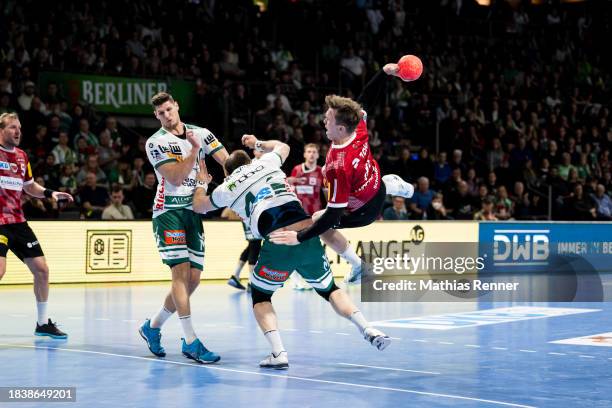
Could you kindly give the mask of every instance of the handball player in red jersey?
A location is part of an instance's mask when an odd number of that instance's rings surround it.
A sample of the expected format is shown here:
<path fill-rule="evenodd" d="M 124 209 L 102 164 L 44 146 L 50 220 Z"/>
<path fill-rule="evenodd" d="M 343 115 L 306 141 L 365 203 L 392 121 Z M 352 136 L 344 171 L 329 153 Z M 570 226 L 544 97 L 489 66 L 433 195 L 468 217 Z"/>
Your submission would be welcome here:
<path fill-rule="evenodd" d="M 269 237 L 276 244 L 294 245 L 320 235 L 324 242 L 352 265 L 352 272 L 345 279 L 349 284 L 360 281 L 363 267 L 362 262 L 343 235 L 336 229 L 362 227 L 370 224 L 377 219 L 382 209 L 387 194 L 410 198 L 414 192 L 413 186 L 396 175 L 381 176 L 379 165 L 372 156 L 369 145 L 367 126 L 367 109 L 373 109 L 380 93 L 384 87 L 389 76 L 399 76 L 399 66 L 393 63 L 385 65 L 370 81 L 365 87 L 357 102 L 337 95 L 327 95 L 326 100 L 327 109 L 324 120 L 327 136 L 332 143 L 328 152 L 324 169 L 326 184 L 328 191 L 328 203 L 326 209 L 313 216 L 314 222 L 310 227 L 299 232 L 293 231 L 277 231 Z"/>
<path fill-rule="evenodd" d="M 70 194 L 46 189 L 33 180 L 31 168 L 27 154 L 17 147 L 21 140 L 21 124 L 16 113 L 3 113 L 0 118 L 0 279 L 4 276 L 6 269 L 6 257 L 9 249 L 23 262 L 27 265 L 34 277 L 34 290 L 37 303 L 37 310 L 38 314 L 36 328 L 34 334 L 38 336 L 46 336 L 57 339 L 66 339 L 68 335 L 58 329 L 55 323 L 48 318 L 47 309 L 47 303 L 49 291 L 49 270 L 39 242 L 34 233 L 28 225 L 24 216 L 21 205 L 22 191 L 36 198 L 52 198 L 58 201 L 65 201 L 72 202 L 73 198 Z"/>
<path fill-rule="evenodd" d="M 323 203 L 321 197 L 322 190 L 325 190 L 323 170 L 317 163 L 319 156 L 319 145 L 312 143 L 308 143 L 304 148 L 304 162 L 294 167 L 290 175 L 287 179 L 288 183 L 294 186 L 296 195 L 301 202 L 304 209 L 308 215 L 312 215 L 323 208 Z"/>

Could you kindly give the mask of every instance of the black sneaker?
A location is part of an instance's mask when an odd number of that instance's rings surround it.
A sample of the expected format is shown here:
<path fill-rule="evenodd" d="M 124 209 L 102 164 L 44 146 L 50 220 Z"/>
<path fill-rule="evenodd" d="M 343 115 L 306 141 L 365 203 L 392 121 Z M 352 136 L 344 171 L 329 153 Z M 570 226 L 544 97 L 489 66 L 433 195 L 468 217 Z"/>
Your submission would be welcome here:
<path fill-rule="evenodd" d="M 52 322 L 51 319 L 48 319 L 48 323 L 40 326 L 37 322 L 35 333 L 33 333 L 37 336 L 46 336 L 50 337 L 54 339 L 67 339 L 68 335 L 57 328 L 56 323 Z"/>
<path fill-rule="evenodd" d="M 239 279 L 234 275 L 233 274 L 227 282 L 227 284 L 237 289 L 244 290 L 246 289 L 244 285 L 242 285 Z"/>

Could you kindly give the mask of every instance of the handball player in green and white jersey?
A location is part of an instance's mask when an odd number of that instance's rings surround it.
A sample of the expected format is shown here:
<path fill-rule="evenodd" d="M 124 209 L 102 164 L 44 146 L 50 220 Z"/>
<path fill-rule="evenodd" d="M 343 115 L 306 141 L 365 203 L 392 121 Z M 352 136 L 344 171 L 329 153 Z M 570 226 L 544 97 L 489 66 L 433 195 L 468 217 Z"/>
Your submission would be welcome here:
<path fill-rule="evenodd" d="M 234 151 L 226 160 L 224 166 L 227 176 L 224 182 L 207 196 L 208 183 L 211 179 L 202 160 L 197 177 L 197 183 L 193 204 L 194 211 L 204 213 L 218 208 L 229 207 L 243 219 L 255 237 L 264 239 L 259 258 L 250 278 L 254 315 L 261 329 L 272 348 L 271 354 L 259 363 L 261 368 L 288 369 L 288 358 L 278 330 L 277 319 L 271 300 L 275 291 L 281 287 L 295 269 L 323 298 L 329 302 L 337 313 L 353 322 L 367 341 L 382 351 L 390 344 L 390 338 L 380 331 L 372 327 L 352 302 L 346 292 L 335 285 L 329 263 L 319 238 L 315 237 L 301 242 L 296 246 L 276 245 L 267 238 L 274 231 L 299 231 L 310 226 L 313 222 L 304 210 L 299 200 L 289 185 L 281 166 L 289 154 L 289 146 L 279 141 L 258 141 L 254 135 L 244 135 L 242 141 L 245 146 L 265 153 L 258 159 L 252 160 L 244 150 Z"/>
<path fill-rule="evenodd" d="M 156 118 L 161 122 L 161 128 L 146 141 L 146 148 L 148 159 L 155 169 L 156 176 L 159 183 L 153 206 L 153 230 L 158 249 L 163 263 L 169 266 L 172 272 L 172 281 L 171 292 L 166 296 L 162 309 L 150 320 L 146 320 L 139 331 L 152 353 L 160 357 L 165 356 L 165 349 L 160 345 L 162 324 L 177 310 L 184 334 L 181 351 L 186 357 L 202 363 L 213 363 L 221 359 L 218 355 L 208 350 L 196 335 L 191 320 L 190 297 L 199 284 L 204 261 L 204 233 L 201 217 L 191 209 L 199 164 L 206 155 L 211 155 L 222 166 L 228 156 L 227 151 L 211 132 L 207 129 L 183 123 L 179 115 L 179 106 L 169 93 L 162 92 L 154 95 L 151 101 Z"/>

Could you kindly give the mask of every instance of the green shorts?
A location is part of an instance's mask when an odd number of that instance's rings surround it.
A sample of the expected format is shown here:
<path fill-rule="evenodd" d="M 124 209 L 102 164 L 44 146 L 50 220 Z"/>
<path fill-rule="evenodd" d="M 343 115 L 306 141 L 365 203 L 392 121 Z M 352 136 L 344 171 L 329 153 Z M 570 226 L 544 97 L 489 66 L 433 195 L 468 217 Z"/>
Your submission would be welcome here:
<path fill-rule="evenodd" d="M 277 245 L 265 239 L 257 262 L 250 277 L 250 283 L 260 291 L 271 294 L 283 285 L 294 270 L 298 273 L 314 288 L 320 291 L 326 291 L 332 286 L 333 277 L 329 263 L 319 238 L 315 237 L 296 246 Z"/>
<path fill-rule="evenodd" d="M 159 253 L 160 253 L 163 263 L 171 267 L 185 262 L 189 262 L 192 268 L 203 269 L 204 257 L 204 234 L 202 221 L 200 215 L 188 209 L 178 209 L 174 210 L 170 210 L 154 218 L 153 219 L 153 229 Z"/>

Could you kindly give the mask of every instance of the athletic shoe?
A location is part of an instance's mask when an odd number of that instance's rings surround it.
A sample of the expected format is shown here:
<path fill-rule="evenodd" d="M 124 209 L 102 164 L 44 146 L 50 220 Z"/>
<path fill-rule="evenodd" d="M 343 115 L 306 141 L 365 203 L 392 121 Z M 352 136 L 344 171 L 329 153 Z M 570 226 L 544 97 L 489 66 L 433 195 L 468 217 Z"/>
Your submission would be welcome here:
<path fill-rule="evenodd" d="M 364 330 L 364 339 L 370 343 L 379 350 L 383 350 L 391 343 L 391 339 L 381 331 L 372 327 L 369 327 Z"/>
<path fill-rule="evenodd" d="M 294 272 L 291 276 L 290 278 L 292 282 L 292 288 L 295 290 L 303 291 L 312 290 L 313 288 L 296 272 Z"/>
<path fill-rule="evenodd" d="M 270 353 L 266 358 L 259 363 L 260 368 L 268 368 L 275 369 L 279 370 L 288 369 L 289 366 L 287 353 L 286 351 L 282 351 L 277 355 L 275 357 L 274 353 Z"/>
<path fill-rule="evenodd" d="M 405 181 L 400 177 L 394 174 L 390 174 L 382 177 L 383 181 L 387 187 L 388 194 L 392 194 L 396 196 L 400 196 L 406 198 L 411 198 L 414 193 L 414 186 L 411 184 Z"/>
<path fill-rule="evenodd" d="M 354 266 L 351 268 L 351 272 L 347 275 L 344 278 L 344 283 L 348 285 L 357 284 L 361 282 L 363 272 L 367 266 L 363 259 L 358 267 Z"/>
<path fill-rule="evenodd" d="M 139 328 L 139 332 L 141 336 L 145 341 L 149 349 L 155 356 L 160 357 L 166 357 L 165 349 L 160 345 L 161 339 L 161 328 L 152 328 L 150 325 L 150 319 L 147 319 L 143 325 Z"/>
<path fill-rule="evenodd" d="M 48 323 L 42 325 L 36 324 L 36 328 L 34 334 L 37 336 L 46 336 L 50 337 L 54 339 L 67 339 L 68 335 L 57 328 L 56 323 L 52 322 L 51 319 L 48 319 Z"/>
<path fill-rule="evenodd" d="M 196 361 L 202 364 L 209 364 L 214 363 L 220 360 L 220 356 L 215 353 L 210 351 L 202 344 L 200 340 L 196 338 L 191 344 L 187 344 L 184 338 L 182 340 L 182 352 L 184 356 L 188 358 Z"/>
<path fill-rule="evenodd" d="M 245 286 L 243 285 L 242 284 L 238 278 L 234 275 L 233 274 L 230 278 L 229 280 L 228 278 L 227 284 L 237 289 L 242 290 L 246 290 Z"/>

